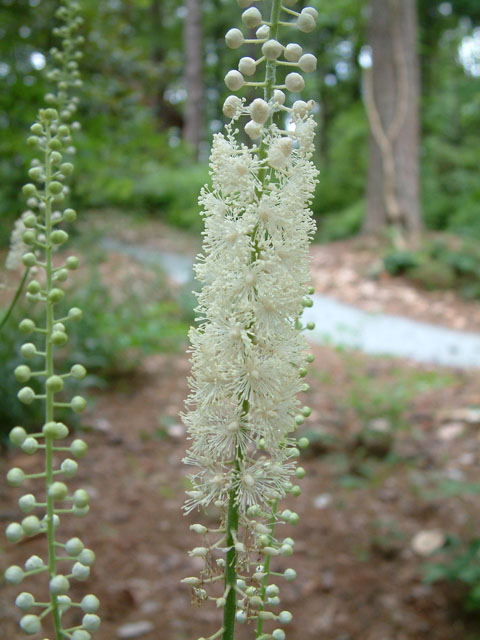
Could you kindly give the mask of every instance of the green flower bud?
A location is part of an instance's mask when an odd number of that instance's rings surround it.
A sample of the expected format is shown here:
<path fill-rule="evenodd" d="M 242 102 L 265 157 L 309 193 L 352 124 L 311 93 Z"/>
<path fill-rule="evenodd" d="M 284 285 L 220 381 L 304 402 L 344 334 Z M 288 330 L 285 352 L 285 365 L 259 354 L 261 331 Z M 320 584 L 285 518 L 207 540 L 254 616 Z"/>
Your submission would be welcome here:
<path fill-rule="evenodd" d="M 27 513 L 31 512 L 35 508 L 36 504 L 36 500 L 34 494 L 27 494 L 23 496 L 18 500 L 19 507 L 22 512 Z"/>
<path fill-rule="evenodd" d="M 22 256 L 22 261 L 25 267 L 32 267 L 36 265 L 37 264 L 37 260 L 34 254 L 30 252 L 27 253 Z"/>
<path fill-rule="evenodd" d="M 61 613 L 63 613 L 69 610 L 71 606 L 72 601 L 70 597 L 67 595 L 59 595 L 61 596 L 57 596 L 57 600 Z"/>
<path fill-rule="evenodd" d="M 302 415 L 298 415 L 296 416 L 295 417 L 295 421 L 296 425 L 300 425 L 304 423 L 305 421 L 304 417 Z"/>
<path fill-rule="evenodd" d="M 83 440 L 77 439 L 71 443 L 70 448 L 71 452 L 75 457 L 82 458 L 85 454 L 87 450 L 87 445 Z"/>
<path fill-rule="evenodd" d="M 75 221 L 77 217 L 77 214 L 75 210 L 71 209 L 66 209 L 64 212 L 63 216 L 63 220 L 70 223 Z"/>
<path fill-rule="evenodd" d="M 54 331 L 52 334 L 51 339 L 52 343 L 56 346 L 61 346 L 65 345 L 68 340 L 68 338 L 67 334 L 63 331 Z"/>
<path fill-rule="evenodd" d="M 59 594 L 63 594 L 67 593 L 70 587 L 69 581 L 65 576 L 61 575 L 57 575 L 50 580 L 50 589 L 51 593 L 58 595 Z"/>
<path fill-rule="evenodd" d="M 81 489 L 77 489 L 74 493 L 73 495 L 73 499 L 74 505 L 80 508 L 82 508 L 88 505 L 89 503 L 89 496 L 87 492 L 85 490 Z"/>
<path fill-rule="evenodd" d="M 313 305 L 313 300 L 310 298 L 307 297 L 302 300 L 302 306 L 306 308 L 312 307 Z"/>
<path fill-rule="evenodd" d="M 21 592 L 17 597 L 15 601 L 16 606 L 23 611 L 28 611 L 35 605 L 35 600 L 34 596 L 30 593 L 26 592 Z"/>
<path fill-rule="evenodd" d="M 71 637 L 71 640 L 91 640 L 91 635 L 88 631 L 84 630 L 75 630 Z"/>
<path fill-rule="evenodd" d="M 309 363 L 313 363 L 315 359 L 315 356 L 311 353 L 306 356 L 306 361 Z"/>
<path fill-rule="evenodd" d="M 72 574 L 74 578 L 80 581 L 87 580 L 90 574 L 90 567 L 84 565 L 77 561 L 72 568 Z"/>
<path fill-rule="evenodd" d="M 247 620 L 247 615 L 245 611 L 241 610 L 240 610 L 236 612 L 236 621 L 241 624 L 246 622 Z"/>
<path fill-rule="evenodd" d="M 44 110 L 43 114 L 45 119 L 48 121 L 56 120 L 58 117 L 58 113 L 56 109 L 52 108 L 48 108 Z"/>
<path fill-rule="evenodd" d="M 37 193 L 37 189 L 35 185 L 31 183 L 27 183 L 22 187 L 22 191 L 23 193 L 27 198 L 35 196 Z"/>
<path fill-rule="evenodd" d="M 53 151 L 50 155 L 50 159 L 52 163 L 52 164 L 56 165 L 60 164 L 60 163 L 62 159 L 62 155 L 57 151 Z"/>
<path fill-rule="evenodd" d="M 67 458 L 61 463 L 61 467 L 60 468 L 67 478 L 71 478 L 75 476 L 78 470 L 78 465 L 74 460 Z"/>
<path fill-rule="evenodd" d="M 293 553 L 293 549 L 290 545 L 283 544 L 280 548 L 280 552 L 282 556 L 287 557 L 291 556 Z"/>
<path fill-rule="evenodd" d="M 66 281 L 68 277 L 68 273 L 67 269 L 60 269 L 60 270 L 56 272 L 55 277 L 56 280 L 62 282 Z"/>
<path fill-rule="evenodd" d="M 23 631 L 26 635 L 35 635 L 41 631 L 41 621 L 40 617 L 36 615 L 29 614 L 22 617 L 20 621 L 20 626 Z"/>
<path fill-rule="evenodd" d="M 205 525 L 198 524 L 194 524 L 189 526 L 190 530 L 191 530 L 198 534 L 203 535 L 208 531 L 207 527 L 203 526 Z"/>
<path fill-rule="evenodd" d="M 55 482 L 49 487 L 48 494 L 54 500 L 64 500 L 68 493 L 67 485 L 59 481 Z"/>
<path fill-rule="evenodd" d="M 29 169 L 28 174 L 31 179 L 37 181 L 41 181 L 44 176 L 43 171 L 41 167 L 33 167 Z M 25 219 L 24 222 L 25 226 L 35 226 L 33 225 L 29 225 L 25 224 Z M 35 221 L 36 223 L 36 218 Z"/>
<path fill-rule="evenodd" d="M 281 629 L 277 628 L 272 633 L 272 640 L 285 640 L 286 636 L 285 632 Z"/>
<path fill-rule="evenodd" d="M 260 535 L 258 540 L 260 545 L 263 546 L 267 546 L 270 542 L 270 538 L 268 535 L 264 534 L 262 535 Z"/>
<path fill-rule="evenodd" d="M 49 292 L 48 296 L 48 300 L 54 304 L 58 303 L 59 302 L 63 299 L 64 295 L 64 291 L 58 288 L 54 288 Z"/>
<path fill-rule="evenodd" d="M 20 446 L 24 441 L 27 437 L 27 433 L 25 429 L 20 426 L 16 426 L 10 431 L 9 438 L 12 444 L 16 446 Z"/>
<path fill-rule="evenodd" d="M 87 372 L 84 366 L 83 366 L 79 364 L 75 364 L 77 365 L 73 365 L 70 372 L 72 377 L 75 379 L 80 380 L 84 378 L 86 376 Z"/>
<path fill-rule="evenodd" d="M 307 369 L 302 367 L 303 368 L 299 368 L 299 374 L 301 378 L 306 377 L 307 373 L 308 375 L 308 371 Z"/>
<path fill-rule="evenodd" d="M 33 123 L 35 124 L 31 125 L 30 130 L 32 133 L 38 136 L 42 135 L 43 133 L 43 128 L 41 124 L 39 123 Z"/>
<path fill-rule="evenodd" d="M 32 245 L 35 243 L 36 239 L 36 232 L 31 230 L 28 230 L 23 233 L 22 237 L 23 241 L 26 245 Z"/>
<path fill-rule="evenodd" d="M 295 471 L 295 475 L 298 479 L 302 479 L 305 477 L 306 473 L 305 469 L 302 467 L 297 467 L 297 468 Z"/>
<path fill-rule="evenodd" d="M 274 613 L 270 611 L 259 611 L 258 614 L 258 618 L 265 621 L 268 620 L 272 620 L 276 619 L 276 617 Z"/>
<path fill-rule="evenodd" d="M 65 550 L 69 556 L 77 557 L 84 549 L 84 544 L 78 537 L 74 537 L 67 541 L 65 545 Z"/>
<path fill-rule="evenodd" d="M 69 256 L 66 260 L 66 265 L 67 269 L 72 270 L 74 270 L 78 268 L 79 262 L 78 258 L 75 256 Z"/>
<path fill-rule="evenodd" d="M 297 441 L 298 448 L 299 447 L 303 449 L 304 449 L 308 447 L 310 443 L 308 439 L 309 438 L 303 437 Z"/>
<path fill-rule="evenodd" d="M 21 353 L 24 358 L 31 358 L 35 356 L 37 351 L 35 345 L 32 343 L 26 343 L 22 345 L 21 349 Z"/>
<path fill-rule="evenodd" d="M 63 244 L 64 243 L 68 240 L 69 236 L 66 232 L 60 229 L 56 229 L 51 235 L 51 240 L 54 244 L 59 245 Z"/>
<path fill-rule="evenodd" d="M 56 137 L 53 137 L 48 143 L 48 148 L 53 151 L 57 151 L 58 152 L 61 148 L 62 150 L 62 144 L 60 140 Z"/>
<path fill-rule="evenodd" d="M 82 517 L 86 516 L 89 512 L 90 508 L 88 505 L 84 507 L 78 507 L 74 505 L 72 510 L 74 515 L 77 517 Z"/>
<path fill-rule="evenodd" d="M 21 403 L 28 405 L 32 403 L 35 398 L 35 393 L 33 389 L 29 387 L 24 387 L 18 392 L 17 397 Z"/>
<path fill-rule="evenodd" d="M 62 163 L 60 167 L 60 171 L 66 176 L 68 176 L 72 174 L 74 169 L 73 163 L 67 162 L 66 163 Z M 68 211 L 72 211 L 74 210 L 70 210 Z"/>
<path fill-rule="evenodd" d="M 257 505 L 250 505 L 252 506 L 248 507 L 247 512 L 248 517 L 254 518 L 260 516 L 261 514 L 261 510 L 259 506 Z"/>
<path fill-rule="evenodd" d="M 68 436 L 69 432 L 68 428 L 63 423 L 51 421 L 45 424 L 42 429 L 43 434 L 47 437 L 50 437 L 54 439 L 63 439 Z"/>
<path fill-rule="evenodd" d="M 278 617 L 279 622 L 282 624 L 287 624 L 291 622 L 293 618 L 291 612 L 287 611 L 281 611 Z"/>
<path fill-rule="evenodd" d="M 87 594 L 81 601 L 80 605 L 84 613 L 95 613 L 99 610 L 100 603 L 98 599 L 95 595 Z"/>
<path fill-rule="evenodd" d="M 19 566 L 13 565 L 5 570 L 4 576 L 5 580 L 8 584 L 12 584 L 16 585 L 21 583 L 24 578 L 24 572 Z"/>
<path fill-rule="evenodd" d="M 23 538 L 24 534 L 23 528 L 20 524 L 15 522 L 8 525 L 5 532 L 6 537 L 9 542 L 15 543 L 19 541 Z"/>
<path fill-rule="evenodd" d="M 309 330 L 314 330 L 316 325 L 315 326 L 315 322 L 311 321 L 309 321 L 308 323 L 307 321 L 306 328 Z"/>
<path fill-rule="evenodd" d="M 22 527 L 24 531 L 26 536 L 31 536 L 35 535 L 40 532 L 41 528 L 41 523 L 38 517 L 34 515 L 31 515 L 24 518 L 21 523 Z"/>
<path fill-rule="evenodd" d="M 94 564 L 95 560 L 95 553 L 90 549 L 83 549 L 80 554 L 78 558 L 78 559 L 80 563 L 86 566 L 91 566 Z"/>
<path fill-rule="evenodd" d="M 69 135 L 70 134 L 69 127 L 66 125 L 60 125 L 57 132 L 60 137 L 65 137 Z"/>
<path fill-rule="evenodd" d="M 36 294 L 40 292 L 41 288 L 40 284 L 37 280 L 33 280 L 28 284 L 27 289 L 27 291 L 32 294 Z"/>
<path fill-rule="evenodd" d="M 71 399 L 70 405 L 72 409 L 75 413 L 81 413 L 85 410 L 86 406 L 86 401 L 83 397 L 79 396 L 76 396 Z"/>
<path fill-rule="evenodd" d="M 37 225 L 37 218 L 35 214 L 29 214 L 24 220 L 24 226 L 27 228 L 35 228 Z"/>
<path fill-rule="evenodd" d="M 35 148 L 39 144 L 40 140 L 38 136 L 33 136 L 35 135 L 27 137 L 27 145 Z"/>
<path fill-rule="evenodd" d="M 21 446 L 22 451 L 28 455 L 32 455 L 37 452 L 39 446 L 38 442 L 35 438 L 31 437 L 27 437 L 24 441 Z"/>
<path fill-rule="evenodd" d="M 85 614 L 82 619 L 82 624 L 85 629 L 90 632 L 94 632 L 98 630 L 100 626 L 101 620 L 99 616 L 94 614 Z"/>
<path fill-rule="evenodd" d="M 16 487 L 20 486 L 25 480 L 25 475 L 22 469 L 16 467 L 9 470 L 7 474 L 7 482 L 9 486 Z"/>
<path fill-rule="evenodd" d="M 56 393 L 62 390 L 64 385 L 63 379 L 59 376 L 55 375 L 48 377 L 45 384 L 47 390 Z"/>
<path fill-rule="evenodd" d="M 295 570 L 291 568 L 289 568 L 285 570 L 283 575 L 285 579 L 285 580 L 289 582 L 295 580 L 296 576 L 297 575 Z"/>
<path fill-rule="evenodd" d="M 39 569 L 45 566 L 44 562 L 39 556 L 33 555 L 25 562 L 25 570 L 28 571 Z"/>
<path fill-rule="evenodd" d="M 268 597 L 272 597 L 278 595 L 280 591 L 277 585 L 273 584 L 267 586 L 265 592 Z"/>
<path fill-rule="evenodd" d="M 56 332 L 61 332 L 65 333 L 66 332 L 66 328 L 64 324 L 59 322 L 53 325 L 53 331 Z"/>
<path fill-rule="evenodd" d="M 16 380 L 21 383 L 25 383 L 26 382 L 30 379 L 31 375 L 31 368 L 26 365 L 20 365 L 15 368 L 14 373 Z"/>
<path fill-rule="evenodd" d="M 298 524 L 299 520 L 300 519 L 298 514 L 296 513 L 292 513 L 288 519 L 288 522 L 293 525 L 294 525 Z"/>

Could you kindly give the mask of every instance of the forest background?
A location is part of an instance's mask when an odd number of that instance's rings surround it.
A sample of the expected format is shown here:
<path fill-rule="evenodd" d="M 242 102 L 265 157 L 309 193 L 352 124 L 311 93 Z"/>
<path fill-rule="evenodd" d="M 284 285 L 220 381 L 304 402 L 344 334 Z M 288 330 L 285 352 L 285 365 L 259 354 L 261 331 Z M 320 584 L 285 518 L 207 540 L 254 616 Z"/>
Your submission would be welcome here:
<path fill-rule="evenodd" d="M 86 56 L 82 71 L 86 79 L 79 117 L 84 127 L 78 142 L 77 170 L 73 183 L 73 199 L 80 210 L 116 206 L 134 215 L 150 213 L 176 225 L 197 231 L 202 227 L 195 198 L 207 175 L 206 163 L 212 133 L 222 127 L 221 105 L 227 92 L 222 78 L 236 64 L 237 52 L 226 50 L 223 36 L 232 23 L 233 3 L 229 0 L 188 0 L 187 5 L 171 0 L 109 0 L 101 3 L 84 0 Z M 475 0 L 436 1 L 405 2 L 418 17 L 418 59 L 421 81 L 419 87 L 410 86 L 410 99 L 420 106 L 420 146 L 421 215 L 426 229 L 451 231 L 469 236 L 480 236 L 478 157 L 480 122 L 480 7 Z M 307 46 L 319 59 L 317 72 L 308 77 L 307 93 L 317 101 L 319 126 L 316 162 L 320 169 L 321 178 L 313 208 L 319 224 L 319 238 L 329 240 L 349 236 L 360 230 L 365 214 L 368 162 L 369 125 L 362 99 L 362 67 L 369 66 L 371 31 L 367 26 L 371 9 L 387 24 L 393 20 L 394 3 L 362 0 L 340 0 L 316 5 L 320 12 L 319 27 Z M 24 143 L 29 124 L 47 87 L 41 72 L 50 43 L 50 28 L 56 3 L 50 0 L 0 0 L 0 188 L 0 244 L 6 244 L 13 221 L 19 215 L 19 192 L 30 160 Z M 416 34 L 402 34 L 402 46 L 411 49 Z M 378 96 L 396 90 L 376 84 Z M 187 109 L 187 89 L 193 97 L 194 109 Z M 416 52 L 406 50 L 407 61 Z"/>

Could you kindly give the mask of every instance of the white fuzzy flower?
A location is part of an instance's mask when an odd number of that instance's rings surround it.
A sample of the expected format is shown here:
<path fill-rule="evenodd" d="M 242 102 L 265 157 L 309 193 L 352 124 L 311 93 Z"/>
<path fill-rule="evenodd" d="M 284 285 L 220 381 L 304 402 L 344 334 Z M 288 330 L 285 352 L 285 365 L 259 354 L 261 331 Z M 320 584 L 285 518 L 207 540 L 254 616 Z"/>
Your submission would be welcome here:
<path fill-rule="evenodd" d="M 21 217 L 17 219 L 11 234 L 9 252 L 6 259 L 5 267 L 10 270 L 16 270 L 22 263 L 22 257 L 28 249 L 23 240 L 23 235 L 26 230 L 24 223 L 25 218 L 33 212 L 27 210 Z"/>
<path fill-rule="evenodd" d="M 210 160 L 212 189 L 203 188 L 200 199 L 205 222 L 203 249 L 195 268 L 197 278 L 204 285 L 198 296 L 199 327 L 190 331 L 192 359 L 191 391 L 183 419 L 192 443 L 185 462 L 200 469 L 190 477 L 193 487 L 186 505 L 187 510 L 212 503 L 227 505 L 231 490 L 235 492 L 237 505 L 243 510 L 254 504 L 264 504 L 285 494 L 293 467 L 290 461 L 288 434 L 294 430 L 298 404 L 296 396 L 304 384 L 299 371 L 305 364 L 306 346 L 304 338 L 295 328 L 310 281 L 308 243 L 315 229 L 309 206 L 313 194 L 317 172 L 310 159 L 313 148 L 314 125 L 308 104 L 291 112 L 295 130 L 287 135 L 272 123 L 263 126 L 262 148 L 238 143 L 235 123 L 240 114 L 238 110 L 224 133 L 215 134 Z M 264 452 L 259 458 L 258 450 L 261 439 Z"/>

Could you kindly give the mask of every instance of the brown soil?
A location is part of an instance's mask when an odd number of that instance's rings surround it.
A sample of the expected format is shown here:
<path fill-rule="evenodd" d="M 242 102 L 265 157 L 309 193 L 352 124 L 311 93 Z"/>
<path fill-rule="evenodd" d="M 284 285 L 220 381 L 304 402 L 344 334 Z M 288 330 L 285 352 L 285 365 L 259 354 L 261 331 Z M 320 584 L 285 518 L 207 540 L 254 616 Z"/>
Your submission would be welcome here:
<path fill-rule="evenodd" d="M 309 378 L 312 390 L 304 400 L 314 409 L 303 431 L 313 435 L 311 448 L 304 454 L 301 463 L 307 470 L 302 497 L 284 502 L 301 514 L 300 525 L 283 531 L 296 539 L 294 557 L 275 561 L 275 571 L 294 566 L 299 578 L 293 583 L 280 583 L 283 609 L 291 609 L 295 620 L 286 628 L 288 640 L 474 640 L 480 638 L 479 619 L 462 612 L 462 585 L 428 584 L 422 583 L 422 565 L 429 560 L 414 551 L 411 540 L 421 530 L 437 530 L 470 538 L 476 535 L 480 506 L 475 496 L 448 497 L 432 491 L 438 478 L 480 481 L 479 465 L 480 445 L 478 416 L 466 408 L 480 405 L 480 373 L 438 372 L 388 359 L 371 358 L 315 347 L 316 360 Z M 202 515 L 182 515 L 186 469 L 181 461 L 188 443 L 177 417 L 187 392 L 186 382 L 189 366 L 184 354 L 149 357 L 134 375 L 95 397 L 83 422 L 89 451 L 72 486 L 84 486 L 91 494 L 91 512 L 84 520 L 62 517 L 62 538 L 78 535 L 98 554 L 94 569 L 87 583 L 74 585 L 75 597 L 91 591 L 101 597 L 103 625 L 96 639 L 115 640 L 119 629 L 128 622 L 151 621 L 154 629 L 139 637 L 145 640 L 191 640 L 212 634 L 220 625 L 220 612 L 211 605 L 191 606 L 189 590 L 179 583 L 181 579 L 197 570 L 186 551 L 199 544 L 198 536 L 189 530 L 189 524 L 203 519 Z M 431 381 L 423 392 L 418 384 L 400 411 L 404 428 L 396 430 L 393 447 L 387 456 L 367 455 L 358 443 L 366 419 L 351 396 L 359 377 L 372 383 L 370 389 L 400 380 L 418 380 L 420 375 Z M 17 593 L 43 581 L 31 579 L 20 587 L 4 586 L 0 592 L 0 638 L 14 639 L 23 637 L 17 626 L 19 613 L 13 603 Z M 41 551 L 44 540 L 32 538 L 16 546 L 5 545 L 1 565 L 22 564 L 27 557 Z M 5 524 L 20 517 L 16 501 L 25 490 L 1 488 L 0 515 Z M 318 264 L 334 264 L 345 249 L 337 244 L 337 259 L 328 248 L 314 248 L 317 288 L 328 291 Z M 28 457 L 12 450 L 1 459 L 1 472 L 18 465 L 27 470 L 39 469 L 39 456 Z M 238 640 L 254 637 L 253 628 L 238 627 Z M 391 423 L 395 419 L 387 406 L 380 417 Z M 346 255 L 347 268 L 357 269 L 355 260 Z M 410 314 L 429 319 L 427 311 Z"/>

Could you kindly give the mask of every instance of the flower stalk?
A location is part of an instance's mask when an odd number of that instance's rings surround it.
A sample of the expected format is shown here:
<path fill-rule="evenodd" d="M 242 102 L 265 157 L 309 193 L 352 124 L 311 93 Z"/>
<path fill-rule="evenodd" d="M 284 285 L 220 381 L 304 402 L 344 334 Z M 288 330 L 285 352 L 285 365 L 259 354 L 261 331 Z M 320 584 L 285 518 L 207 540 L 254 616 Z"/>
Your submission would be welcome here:
<path fill-rule="evenodd" d="M 231 94 L 225 101 L 223 111 L 230 121 L 223 133 L 215 134 L 210 159 L 212 189 L 204 187 L 199 200 L 205 215 L 204 249 L 195 268 L 198 280 L 204 285 L 198 297 L 199 326 L 190 331 L 192 362 L 191 392 L 183 418 L 192 443 L 184 462 L 200 469 L 190 476 L 191 485 L 185 511 L 214 505 L 223 515 L 217 542 L 210 542 L 210 532 L 200 524 L 192 525 L 193 530 L 205 537 L 204 545 L 191 550 L 190 555 L 203 559 L 205 564 L 199 578 L 185 578 L 197 601 L 212 600 L 223 610 L 223 625 L 212 637 L 234 640 L 236 623 L 255 622 L 257 639 L 285 640 L 282 627 L 265 634 L 263 626 L 268 620 L 286 624 L 292 619 L 289 611 L 274 612 L 280 603 L 278 586 L 270 583 L 272 558 L 292 555 L 294 540 L 276 538 L 277 524 L 297 524 L 299 515 L 288 509 L 279 512 L 278 501 L 288 494 L 298 496 L 302 490 L 291 482 L 302 441 L 290 436 L 311 412 L 307 406 L 300 410 L 297 394 L 310 388 L 303 382 L 311 359 L 302 332 L 301 314 L 304 306 L 311 306 L 308 242 L 315 229 L 309 207 L 318 174 L 311 161 L 315 125 L 311 113 L 314 103 L 297 100 L 289 107 L 283 89 L 296 94 L 304 88 L 303 76 L 289 69 L 295 65 L 302 71 L 313 71 L 317 60 L 295 43 L 284 45 L 278 39 L 283 24 L 309 32 L 318 14 L 311 6 L 299 12 L 285 11 L 279 0 L 271 0 L 268 22 L 250 0 L 239 0 L 245 26 L 256 29 L 256 39 L 246 39 L 240 29 L 230 29 L 226 35 L 227 47 L 236 48 L 249 41 L 262 48 L 259 58 L 242 57 L 236 70 L 228 71 L 224 81 L 233 92 L 248 86 L 261 88 L 263 98 L 255 98 L 248 106 L 245 100 Z M 245 132 L 251 141 L 250 147 L 238 141 L 238 123 L 246 116 Z M 223 593 L 219 596 L 209 595 L 207 589 L 223 573 Z M 288 63 L 286 77 L 278 85 L 277 73 L 286 67 L 278 60 L 282 55 Z M 264 64 L 264 80 L 245 79 L 256 74 Z M 295 577 L 293 568 L 282 574 L 287 581 Z M 283 12 L 296 19 L 285 24 Z M 291 122 L 284 130 L 286 118 Z"/>
<path fill-rule="evenodd" d="M 79 6 L 74 0 L 63 0 L 55 15 L 64 23 L 53 31 L 62 40 L 61 49 L 54 48 L 51 52 L 58 67 L 48 72 L 47 77 L 57 84 L 57 91 L 44 97 L 50 107 L 39 110 L 36 122 L 32 126 L 28 144 L 37 150 L 39 157 L 33 160 L 29 173 L 32 182 L 25 184 L 23 190 L 29 209 L 21 218 L 23 233 L 12 246 L 33 278 L 28 281 L 26 297 L 31 303 L 44 305 L 44 326 L 38 326 L 32 318 L 24 318 L 19 325 L 20 331 L 43 343 L 40 349 L 35 342 L 26 342 L 20 350 L 25 360 L 42 361 L 38 369 L 24 363 L 15 369 L 15 377 L 22 385 L 37 378 L 42 391 L 37 392 L 30 386 L 23 386 L 17 395 L 21 403 L 44 402 L 44 423 L 37 433 L 28 434 L 22 426 L 17 426 L 10 432 L 10 441 L 28 455 L 44 451 L 44 471 L 27 474 L 19 467 L 8 470 L 7 482 L 15 488 L 33 480 L 43 480 L 40 499 L 30 492 L 19 499 L 19 507 L 26 516 L 19 522 L 8 524 L 6 538 L 14 543 L 30 536 L 46 534 L 46 559 L 33 554 L 25 563 L 24 568 L 14 565 L 5 570 L 5 581 L 17 586 L 27 577 L 41 573 L 48 575 L 48 600 L 39 602 L 30 592 L 20 592 L 15 603 L 24 614 L 19 625 L 26 636 L 41 633 L 43 620 L 51 614 L 55 640 L 89 640 L 100 625 L 100 618 L 96 615 L 99 605 L 98 599 L 91 593 L 75 604 L 68 594 L 71 579 L 87 580 L 96 555 L 77 537 L 61 543 L 57 537 L 61 514 L 72 514 L 81 518 L 89 512 L 89 498 L 86 491 L 78 489 L 70 493 L 65 481 L 76 476 L 78 465 L 75 459 L 83 457 L 88 446 L 80 439 L 74 439 L 68 447 L 57 443 L 69 435 L 69 427 L 56 419 L 56 408 L 67 407 L 79 414 L 85 409 L 86 402 L 82 396 L 75 396 L 68 401 L 58 401 L 58 395 L 64 393 L 64 382 L 68 377 L 78 381 L 85 377 L 86 369 L 77 363 L 66 373 L 57 372 L 54 353 L 68 341 L 67 325 L 81 319 L 82 311 L 72 307 L 65 316 L 57 312 L 65 295 L 61 285 L 78 266 L 78 259 L 72 255 L 58 265 L 53 254 L 68 240 L 68 233 L 61 227 L 76 220 L 76 211 L 63 205 L 69 190 L 65 183 L 75 167 L 63 157 L 73 153 L 72 134 L 80 125 L 70 121 L 77 107 L 77 98 L 70 95 L 70 89 L 81 86 L 77 62 L 82 54 L 76 49 L 84 40 L 77 32 L 83 21 L 78 14 Z M 72 607 L 81 607 L 84 614 L 80 625 L 68 627 L 63 624 L 63 615 Z M 58 561 L 73 563 L 69 573 L 58 573 Z M 58 467 L 57 457 L 64 453 L 72 455 L 64 458 Z M 38 509 L 43 516 L 33 515 Z"/>

